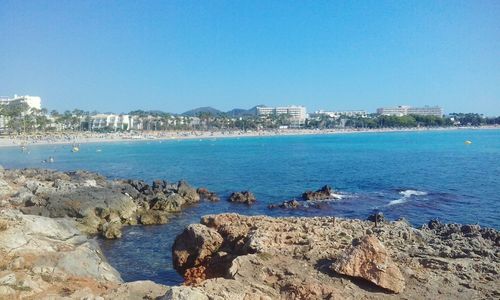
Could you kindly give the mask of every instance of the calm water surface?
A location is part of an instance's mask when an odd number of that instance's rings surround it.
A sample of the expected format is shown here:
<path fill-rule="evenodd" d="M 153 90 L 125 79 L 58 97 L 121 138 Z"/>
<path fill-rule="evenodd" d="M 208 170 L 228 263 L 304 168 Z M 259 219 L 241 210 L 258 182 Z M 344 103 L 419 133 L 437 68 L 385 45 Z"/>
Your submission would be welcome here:
<path fill-rule="evenodd" d="M 465 130 L 421 132 L 341 134 L 318 136 L 272 137 L 231 139 L 139 142 L 82 145 L 80 153 L 71 153 L 68 145 L 29 147 L 29 153 L 23 153 L 17 148 L 0 148 L 0 164 L 8 168 L 33 167 L 48 167 L 61 170 L 87 169 L 114 178 L 134 178 L 148 181 L 159 178 L 175 181 L 183 178 L 196 186 L 203 186 L 218 193 L 224 199 L 231 191 L 250 190 L 256 194 L 258 202 L 251 207 L 224 202 L 214 203 L 203 202 L 185 210 L 174 217 L 168 225 L 126 228 L 122 239 L 114 241 L 100 241 L 106 256 L 127 281 L 148 279 L 167 284 L 178 284 L 181 279 L 171 268 L 171 248 L 174 238 L 187 224 L 199 221 L 200 216 L 211 213 L 236 212 L 249 215 L 262 214 L 277 216 L 311 216 L 328 215 L 364 218 L 374 210 L 381 210 L 389 219 L 406 218 L 416 226 L 435 218 L 447 222 L 476 223 L 500 229 L 500 130 Z M 268 209 L 267 205 L 300 196 L 303 191 L 318 188 L 326 184 L 332 185 L 343 198 L 317 208 L 312 207 L 296 210 Z M 50 156 L 55 156 L 55 163 L 48 165 L 40 162 Z M 473 145 L 464 145 L 465 140 L 473 140 Z"/>

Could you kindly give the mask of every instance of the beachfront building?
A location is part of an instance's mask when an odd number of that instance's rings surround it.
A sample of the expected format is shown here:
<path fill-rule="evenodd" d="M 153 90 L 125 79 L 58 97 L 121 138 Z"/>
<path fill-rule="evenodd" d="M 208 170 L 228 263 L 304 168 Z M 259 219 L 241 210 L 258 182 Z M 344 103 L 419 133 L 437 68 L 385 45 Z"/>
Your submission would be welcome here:
<path fill-rule="evenodd" d="M 443 117 L 443 109 L 438 106 L 410 107 L 412 106 L 398 106 L 397 107 L 393 107 L 377 108 L 377 114 L 381 115 L 396 116 L 417 115 L 428 116 L 432 116 Z"/>
<path fill-rule="evenodd" d="M 28 108 L 29 108 L 28 113 L 34 113 L 34 110 L 41 110 L 41 98 L 37 96 L 31 96 L 27 95 L 23 96 L 14 95 L 14 97 L 0 97 L 0 105 L 10 105 L 23 104 L 21 103 L 27 104 Z M 2 131 L 7 128 L 7 124 L 9 120 L 7 116 L 0 114 L 0 130 Z"/>
<path fill-rule="evenodd" d="M 341 111 L 330 111 L 318 110 L 320 111 L 315 111 L 313 115 L 315 117 L 321 116 L 323 115 L 331 118 L 336 119 L 343 117 L 367 117 L 367 112 L 363 110 L 359 110 Z"/>
<path fill-rule="evenodd" d="M 98 114 L 91 117 L 91 129 L 94 130 L 108 129 L 109 130 L 128 130 L 133 129 L 134 125 L 134 119 L 132 116 L 128 115 L 104 114 Z"/>
<path fill-rule="evenodd" d="M 15 96 L 11 98 L 7 97 L 0 97 L 0 105 L 4 105 L 11 104 L 9 105 L 16 104 L 20 103 L 19 104 L 23 103 L 27 104 L 30 109 L 34 109 L 41 110 L 41 98 L 37 96 L 31 96 L 27 95 L 23 96 L 13 95 Z"/>
<path fill-rule="evenodd" d="M 307 118 L 307 112 L 305 107 L 303 106 L 299 106 L 291 105 L 293 106 L 279 107 L 270 107 L 260 106 L 255 109 L 257 109 L 257 113 L 259 116 L 274 115 L 288 115 L 293 119 L 303 121 Z"/>
<path fill-rule="evenodd" d="M 281 115 L 285 115 L 289 116 L 290 126 L 293 127 L 298 127 L 303 126 L 307 118 L 307 112 L 305 106 L 299 106 L 291 105 L 293 106 L 279 107 L 269 107 L 261 106 L 257 107 L 257 115 L 262 116 L 267 116 L 274 115 L 278 116 Z"/>

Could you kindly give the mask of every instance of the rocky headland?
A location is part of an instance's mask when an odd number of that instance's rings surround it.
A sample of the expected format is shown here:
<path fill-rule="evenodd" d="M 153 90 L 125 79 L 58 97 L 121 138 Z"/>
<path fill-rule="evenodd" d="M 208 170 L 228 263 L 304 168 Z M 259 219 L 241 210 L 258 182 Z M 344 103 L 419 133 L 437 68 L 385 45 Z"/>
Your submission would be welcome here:
<path fill-rule="evenodd" d="M 151 184 L 137 180 L 109 180 L 97 174 L 86 172 L 61 172 L 35 169 L 15 170 L 0 170 L 0 299 L 346 299 L 410 299 L 433 298 L 499 299 L 500 274 L 500 234 L 497 230 L 471 225 L 443 224 L 433 221 L 417 230 L 403 220 L 390 222 L 375 216 L 376 222 L 329 217 L 307 218 L 274 218 L 263 216 L 248 217 L 235 214 L 208 215 L 202 218 L 199 224 L 191 224 L 177 237 L 173 248 L 174 266 L 185 279 L 184 285 L 169 287 L 149 281 L 123 282 L 119 274 L 105 259 L 94 237 L 120 238 L 122 226 L 165 224 L 171 215 L 203 199 L 218 201 L 217 195 L 203 188 L 196 189 L 183 181 L 172 183 L 157 179 Z M 306 195 L 312 199 L 327 198 L 331 190 L 324 188 Z M 244 203 L 251 203 L 251 197 L 238 197 Z"/>

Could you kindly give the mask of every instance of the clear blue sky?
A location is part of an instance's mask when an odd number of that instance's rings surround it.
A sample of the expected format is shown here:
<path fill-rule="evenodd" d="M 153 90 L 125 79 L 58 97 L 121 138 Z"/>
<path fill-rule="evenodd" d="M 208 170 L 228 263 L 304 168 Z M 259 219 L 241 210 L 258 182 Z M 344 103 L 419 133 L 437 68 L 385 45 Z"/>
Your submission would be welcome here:
<path fill-rule="evenodd" d="M 45 107 L 61 110 L 79 108 L 90 110 L 124 112 L 139 108 L 179 112 L 201 106 L 211 106 L 224 110 L 236 107 L 249 108 L 257 104 L 277 105 L 300 104 L 307 106 L 310 111 L 318 109 L 363 109 L 374 111 L 376 107 L 403 104 L 416 105 L 442 105 L 446 112 L 468 111 L 500 115 L 500 1 L 255 1 L 17 1 L 0 0 L 0 95 L 25 94 L 41 96 Z"/>

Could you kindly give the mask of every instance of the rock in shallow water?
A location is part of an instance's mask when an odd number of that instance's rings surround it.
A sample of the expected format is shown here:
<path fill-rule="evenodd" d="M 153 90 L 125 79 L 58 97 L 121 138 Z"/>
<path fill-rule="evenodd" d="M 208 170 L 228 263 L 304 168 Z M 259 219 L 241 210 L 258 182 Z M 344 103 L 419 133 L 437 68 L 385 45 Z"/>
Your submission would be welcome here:
<path fill-rule="evenodd" d="M 240 192 L 235 192 L 230 195 L 229 200 L 231 202 L 248 204 L 253 204 L 256 200 L 254 194 L 249 191 L 244 191 Z"/>

